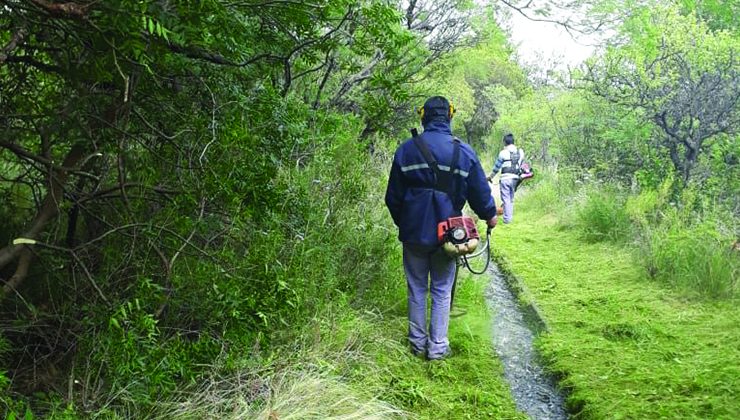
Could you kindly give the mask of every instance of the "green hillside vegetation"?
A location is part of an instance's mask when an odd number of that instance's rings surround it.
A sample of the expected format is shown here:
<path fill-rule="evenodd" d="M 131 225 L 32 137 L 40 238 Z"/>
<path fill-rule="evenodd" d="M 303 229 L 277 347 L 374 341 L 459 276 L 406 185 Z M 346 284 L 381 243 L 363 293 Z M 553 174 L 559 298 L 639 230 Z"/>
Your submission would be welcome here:
<path fill-rule="evenodd" d="M 530 292 L 523 297 L 540 307 L 551 332 L 537 339 L 545 365 L 560 378 L 572 412 L 583 418 L 636 417 L 738 417 L 738 273 L 740 269 L 740 12 L 736 3 L 711 0 L 569 2 L 427 0 L 422 2 L 358 0 L 274 1 L 0 0 L 0 391 L 0 418 L 524 418 L 516 409 L 490 339 L 491 316 L 482 300 L 487 277 L 462 278 L 457 301 L 468 313 L 452 321 L 450 335 L 455 357 L 438 364 L 411 357 L 406 346 L 406 293 L 396 228 L 382 203 L 393 152 L 419 120 L 415 111 L 431 95 L 444 94 L 457 106 L 454 133 L 472 145 L 489 171 L 504 134 L 512 132 L 535 168 L 536 180 L 521 190 L 514 224 L 495 229 L 495 247 Z M 512 13 L 601 37 L 600 46 L 585 63 L 567 70 L 522 64 L 507 27 Z"/>

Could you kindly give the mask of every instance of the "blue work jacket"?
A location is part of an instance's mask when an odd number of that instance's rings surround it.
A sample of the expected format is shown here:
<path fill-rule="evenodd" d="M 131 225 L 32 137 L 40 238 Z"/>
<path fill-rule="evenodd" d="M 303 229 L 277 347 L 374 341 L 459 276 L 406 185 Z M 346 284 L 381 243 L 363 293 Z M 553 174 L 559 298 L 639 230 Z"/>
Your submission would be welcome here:
<path fill-rule="evenodd" d="M 402 243 L 424 245 L 438 245 L 437 230 L 438 223 L 454 216 L 460 216 L 466 201 L 480 218 L 487 221 L 496 215 L 496 206 L 485 174 L 476 154 L 470 146 L 464 143 L 460 144 L 459 162 L 455 166 L 456 182 L 455 197 L 450 197 L 447 193 L 434 188 L 434 173 L 414 143 L 412 138 L 404 142 L 395 152 L 385 197 L 385 201 L 393 219 L 399 230 L 399 239 Z M 426 125 L 421 137 L 438 163 L 440 170 L 450 170 L 453 151 L 453 139 L 449 122 L 445 121 L 432 121 Z"/>

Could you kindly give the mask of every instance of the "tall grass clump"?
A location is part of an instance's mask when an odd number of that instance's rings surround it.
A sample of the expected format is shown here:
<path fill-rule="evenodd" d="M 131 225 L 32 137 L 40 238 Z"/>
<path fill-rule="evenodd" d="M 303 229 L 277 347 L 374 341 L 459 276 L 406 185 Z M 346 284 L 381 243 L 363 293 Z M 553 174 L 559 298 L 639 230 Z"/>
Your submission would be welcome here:
<path fill-rule="evenodd" d="M 560 200 L 557 188 L 557 182 L 551 178 L 547 178 L 538 182 L 525 190 L 523 189 L 518 191 L 523 193 L 526 191 L 527 200 L 522 202 L 522 207 L 536 211 L 542 214 L 555 210 Z"/>
<path fill-rule="evenodd" d="M 340 301 L 325 305 L 322 313 L 306 320 L 301 327 L 293 331 L 287 329 L 275 331 L 271 347 L 256 345 L 248 349 L 251 354 L 235 359 L 227 347 L 206 366 L 207 370 L 198 380 L 162 397 L 152 405 L 143 405 L 131 396 L 112 413 L 125 418 L 185 419 L 377 419 L 408 418 L 408 414 L 390 403 L 379 398 L 388 385 L 386 378 L 388 368 L 376 359 L 378 354 L 406 355 L 407 351 L 401 343 L 389 337 L 383 328 L 378 328 L 382 319 L 377 315 L 365 310 L 357 310 Z"/>
<path fill-rule="evenodd" d="M 403 412 L 380 400 L 363 396 L 334 376 L 316 372 L 296 370 L 285 372 L 265 378 L 248 374 L 235 374 L 203 383 L 198 391 L 193 393 L 185 400 L 170 405 L 169 409 L 163 410 L 154 418 L 167 419 L 200 419 L 207 418 L 230 419 L 259 419 L 263 420 L 284 419 L 305 419 L 314 418 L 342 420 L 357 419 L 380 419 L 403 418 Z"/>
<path fill-rule="evenodd" d="M 736 219 L 731 212 L 715 205 L 695 188 L 686 188 L 678 195 L 673 192 L 673 179 L 668 179 L 656 190 L 645 190 L 628 198 L 626 208 L 630 218 L 638 228 L 636 237 L 641 258 L 649 276 L 678 289 L 713 298 L 725 298 L 737 296 L 737 279 L 740 268 L 740 259 L 737 251 L 733 250 L 733 243 L 737 235 L 737 228 L 732 226 Z"/>
<path fill-rule="evenodd" d="M 677 288 L 698 293 L 705 296 L 716 298 L 729 298 L 737 296 L 738 286 L 738 274 L 740 274 L 740 258 L 733 249 L 731 239 L 718 234 L 717 230 L 709 221 L 693 226 L 683 226 L 677 221 L 665 222 L 669 226 L 653 230 L 646 238 L 648 251 L 645 255 L 645 265 L 651 277 Z"/>
<path fill-rule="evenodd" d="M 574 174 L 564 171 L 560 172 L 550 168 L 546 168 L 538 171 L 534 179 L 529 181 L 525 181 L 517 192 L 518 196 L 526 196 L 527 199 L 519 202 L 523 209 L 527 211 L 532 211 L 538 214 L 544 214 L 554 212 L 559 212 L 570 205 L 570 198 L 577 189 L 578 183 Z"/>
<path fill-rule="evenodd" d="M 577 226 L 581 229 L 585 241 L 593 243 L 606 240 L 615 241 L 622 241 L 628 238 L 631 232 L 631 221 L 625 209 L 624 202 L 617 193 L 611 191 L 597 190 L 591 190 L 586 193 L 584 201 L 576 211 Z"/>

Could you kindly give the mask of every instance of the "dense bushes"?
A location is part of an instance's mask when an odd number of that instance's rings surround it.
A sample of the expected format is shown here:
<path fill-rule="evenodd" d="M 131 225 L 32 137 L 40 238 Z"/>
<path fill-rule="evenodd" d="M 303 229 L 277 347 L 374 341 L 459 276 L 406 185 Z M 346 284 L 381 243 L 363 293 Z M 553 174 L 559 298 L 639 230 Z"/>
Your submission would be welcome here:
<path fill-rule="evenodd" d="M 160 226 L 179 226 L 180 232 L 194 231 L 188 246 L 173 244 L 182 251 L 169 279 L 147 274 L 150 258 L 146 252 L 133 252 L 127 257 L 142 264 L 125 271 L 132 277 L 124 289 L 102 277 L 95 277 L 111 305 L 87 305 L 80 323 L 73 318 L 80 312 L 73 301 L 54 295 L 55 309 L 38 313 L 44 319 L 60 318 L 76 334 L 77 357 L 55 361 L 55 369 L 62 369 L 63 363 L 71 363 L 68 377 L 50 377 L 51 385 L 29 377 L 28 387 L 44 393 L 43 386 L 62 389 L 70 376 L 76 385 L 70 390 L 75 411 L 112 415 L 129 410 L 143 412 L 184 385 L 196 383 L 218 361 L 223 372 L 240 367 L 248 357 L 262 347 L 271 348 L 274 331 L 303 331 L 307 322 L 322 313 L 328 305 L 363 305 L 367 293 L 382 299 L 400 276 L 396 259 L 395 236 L 384 208 L 380 205 L 388 157 L 379 147 L 377 156 L 368 157 L 365 144 L 357 141 L 361 127 L 353 118 L 335 118 L 332 127 L 325 121 L 326 134 L 307 127 L 303 134 L 316 141 L 306 144 L 312 155 L 276 164 L 268 187 L 261 191 L 258 183 L 248 183 L 223 189 L 218 192 L 225 209 L 232 208 L 227 225 L 212 215 L 199 222 L 175 207 L 151 213 L 151 231 Z M 224 164 L 212 166 L 212 176 L 237 183 L 221 172 L 249 172 L 249 157 L 240 169 L 234 157 L 240 153 L 271 153 L 268 149 L 247 150 L 233 146 L 225 148 L 214 147 L 213 154 Z M 101 269 L 114 272 L 120 261 L 118 241 L 101 241 Z M 61 399 L 33 400 L 32 412 L 60 412 Z M 245 190 L 260 196 L 261 204 L 253 203 L 238 212 Z M 26 405 L 7 397 L 5 409 L 22 415 Z M 0 347 L 0 356 L 17 357 L 16 353 Z M 318 143 L 327 135 L 334 135 L 331 144 Z M 67 285 L 84 279 L 60 279 Z M 16 391 L 22 385 L 16 372 Z M 6 391 L 8 383 L 0 383 Z"/>
<path fill-rule="evenodd" d="M 107 380 L 136 395 L 139 405 L 146 394 L 152 403 L 174 390 L 178 383 L 192 382 L 201 371 L 197 366 L 207 366 L 228 347 L 235 350 L 223 355 L 225 366 L 236 365 L 254 345 L 270 345 L 271 332 L 280 329 L 301 330 L 304 322 L 322 311 L 329 302 L 340 303 L 361 298 L 361 293 L 372 285 L 393 279 L 393 265 L 386 262 L 392 240 L 385 215 L 376 205 L 382 166 L 366 158 L 363 145 L 356 141 L 357 132 L 348 125 L 343 135 L 336 136 L 330 148 L 317 150 L 315 158 L 297 167 L 291 165 L 279 166 L 272 182 L 272 193 L 280 197 L 274 206 L 264 206 L 262 214 L 235 215 L 239 220 L 226 235 L 217 256 L 219 263 L 204 261 L 199 254 L 185 256 L 172 280 L 175 291 L 159 324 L 153 317 L 157 305 L 141 307 L 159 292 L 145 286 L 134 294 L 110 319 L 108 328 L 95 342 L 108 344 L 89 349 L 96 360 L 106 367 Z"/>
<path fill-rule="evenodd" d="M 408 17 L 399 3 L 332 0 L 313 2 L 272 2 L 259 7 L 249 2 L 161 2 L 117 1 L 92 3 L 10 2 L 0 9 L 2 57 L 0 61 L 0 122 L 5 134 L 0 142 L 0 232 L 0 270 L 3 326 L 0 344 L 0 415 L 23 414 L 27 405 L 35 415 L 64 408 L 84 415 L 122 413 L 132 406 L 145 408 L 200 378 L 219 357 L 226 369 L 239 365 L 260 347 L 271 347 L 275 330 L 294 332 L 329 303 L 363 302 L 364 293 L 379 291 L 399 266 L 385 263 L 396 248 L 380 198 L 387 160 L 384 137 L 408 117 L 414 98 L 424 95 L 428 62 L 467 42 L 476 11 L 459 1 L 452 7 L 461 19 L 441 18 L 452 10 L 427 1 L 412 5 Z M 39 241 L 31 247 L 11 244 L 19 236 Z"/>
<path fill-rule="evenodd" d="M 193 113 L 188 126 L 182 121 L 170 121 L 194 136 L 171 144 L 141 133 L 143 143 L 129 145 L 125 155 L 129 191 L 91 185 L 71 193 L 89 198 L 97 189 L 110 191 L 100 200 L 85 200 L 76 223 L 72 221 L 74 202 L 65 202 L 56 227 L 42 237 L 47 247 L 37 249 L 38 263 L 33 264 L 29 279 L 17 293 L 7 296 L 2 315 L 16 321 L 0 335 L 1 412 L 23 414 L 28 407 L 35 414 L 56 412 L 68 405 L 71 412 L 112 415 L 130 409 L 143 410 L 187 384 L 195 383 L 220 358 L 225 369 L 239 365 L 258 347 L 271 347 L 275 330 L 297 331 L 329 303 L 361 302 L 371 288 L 383 291 L 385 280 L 396 280 L 398 265 L 386 263 L 394 254 L 394 237 L 390 221 L 380 204 L 388 157 L 379 136 L 376 156 L 367 153 L 368 143 L 358 140 L 365 125 L 362 118 L 329 109 L 314 109 L 298 97 L 283 97 L 269 87 L 251 93 L 250 97 L 222 93 L 231 108 L 220 117 L 216 132 L 208 129 L 209 122 Z M 35 210 L 27 207 L 33 192 L 0 184 L 0 195 L 10 197 L 17 207 L 4 207 L 0 212 L 11 222 L 0 227 L 0 238 L 7 244 L 23 230 L 23 222 Z M 117 185 L 115 172 L 103 171 L 101 183 Z M 0 161 L 3 165 L 21 174 L 16 165 Z M 4 151 L 0 157 L 13 161 Z"/>

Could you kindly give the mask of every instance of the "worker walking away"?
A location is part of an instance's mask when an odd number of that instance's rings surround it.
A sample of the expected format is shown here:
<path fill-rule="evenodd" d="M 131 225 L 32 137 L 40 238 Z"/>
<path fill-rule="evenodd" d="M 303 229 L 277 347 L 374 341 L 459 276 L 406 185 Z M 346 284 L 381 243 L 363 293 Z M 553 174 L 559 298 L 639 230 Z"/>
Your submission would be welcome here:
<path fill-rule="evenodd" d="M 424 131 L 403 143 L 395 152 L 385 197 L 385 201 L 395 224 L 399 229 L 399 239 L 403 245 L 403 263 L 408 289 L 408 337 L 412 352 L 417 355 L 424 355 L 431 360 L 443 359 L 451 354 L 448 338 L 450 304 L 456 266 L 455 259 L 442 251 L 438 231 L 438 225 L 452 217 L 461 216 L 466 200 L 475 213 L 491 227 L 497 225 L 496 206 L 479 160 L 472 148 L 452 135 L 451 124 L 454 108 L 445 97 L 435 96 L 427 100 L 419 112 Z M 431 294 L 431 314 L 428 325 L 426 306 L 427 294 Z"/>
<path fill-rule="evenodd" d="M 503 222 L 507 224 L 512 222 L 514 209 L 514 199 L 515 191 L 520 180 L 521 168 L 524 162 L 524 152 L 521 148 L 517 148 L 514 143 L 514 135 L 510 133 L 505 135 L 503 139 L 504 147 L 498 155 L 492 172 L 488 179 L 490 182 L 500 169 L 501 173 L 499 181 L 500 193 L 503 209 Z"/>

